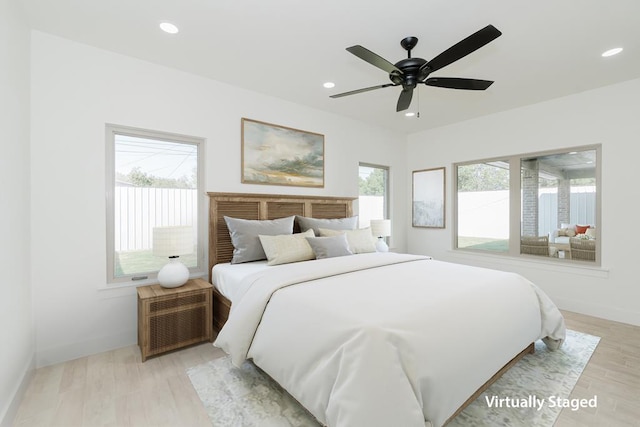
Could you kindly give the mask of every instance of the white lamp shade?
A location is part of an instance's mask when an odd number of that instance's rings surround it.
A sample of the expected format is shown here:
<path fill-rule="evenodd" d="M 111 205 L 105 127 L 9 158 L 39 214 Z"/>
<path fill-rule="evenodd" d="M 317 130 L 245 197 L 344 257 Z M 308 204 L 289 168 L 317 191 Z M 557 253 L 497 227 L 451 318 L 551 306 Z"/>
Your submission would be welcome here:
<path fill-rule="evenodd" d="M 192 253 L 194 250 L 194 243 L 193 228 L 190 226 L 169 226 L 165 227 L 153 227 L 153 256 L 170 257 L 183 255 Z"/>
<path fill-rule="evenodd" d="M 391 235 L 391 224 L 390 220 L 386 219 L 382 219 L 380 220 L 371 220 L 370 223 L 371 230 L 373 235 L 377 237 L 386 237 Z"/>

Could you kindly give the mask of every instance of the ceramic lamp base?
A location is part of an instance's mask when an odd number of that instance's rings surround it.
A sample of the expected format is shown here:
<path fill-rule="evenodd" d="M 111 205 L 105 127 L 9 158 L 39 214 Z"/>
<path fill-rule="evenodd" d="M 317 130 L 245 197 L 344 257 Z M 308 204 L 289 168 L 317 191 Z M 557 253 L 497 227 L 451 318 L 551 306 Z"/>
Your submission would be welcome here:
<path fill-rule="evenodd" d="M 387 244 L 384 240 L 383 238 L 378 238 L 378 240 L 376 242 L 376 251 L 379 252 L 388 252 L 389 250 L 389 248 Z"/>
<path fill-rule="evenodd" d="M 165 288 L 175 288 L 184 285 L 189 279 L 189 271 L 187 267 L 177 258 L 170 258 L 170 260 L 158 273 L 157 279 L 160 285 Z"/>

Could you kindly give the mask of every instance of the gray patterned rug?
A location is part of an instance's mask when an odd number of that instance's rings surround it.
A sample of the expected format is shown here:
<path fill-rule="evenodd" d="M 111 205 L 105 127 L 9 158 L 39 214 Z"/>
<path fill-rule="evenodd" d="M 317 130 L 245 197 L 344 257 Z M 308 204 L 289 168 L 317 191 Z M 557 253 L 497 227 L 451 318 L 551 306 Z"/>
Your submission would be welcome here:
<path fill-rule="evenodd" d="M 506 373 L 450 423 L 446 427 L 504 426 L 509 427 L 552 426 L 564 405 L 577 404 L 567 399 L 601 338 L 567 329 L 567 339 L 560 350 L 551 353 L 541 341 L 536 343 L 536 352 L 526 356 Z M 223 357 L 189 369 L 187 373 L 205 407 L 214 427 L 315 427 L 320 426 L 312 416 L 277 384 L 251 363 L 246 362 L 240 370 L 232 366 L 229 357 Z"/>

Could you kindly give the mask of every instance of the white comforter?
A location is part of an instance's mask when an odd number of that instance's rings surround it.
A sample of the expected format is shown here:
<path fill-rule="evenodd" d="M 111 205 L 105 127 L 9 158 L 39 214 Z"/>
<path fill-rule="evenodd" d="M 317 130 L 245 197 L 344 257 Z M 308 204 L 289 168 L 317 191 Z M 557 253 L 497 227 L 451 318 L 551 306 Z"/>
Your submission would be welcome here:
<path fill-rule="evenodd" d="M 374 253 L 304 262 L 274 267 L 246 278 L 246 293 L 234 303 L 229 319 L 214 343 L 229 353 L 237 367 L 248 357 L 285 388 L 321 422 L 331 427 L 422 426 L 429 423 L 439 427 L 490 377 L 531 342 L 546 337 L 557 345 L 565 336 L 564 321 L 558 309 L 540 289 L 517 274 L 436 261 L 412 255 Z"/>

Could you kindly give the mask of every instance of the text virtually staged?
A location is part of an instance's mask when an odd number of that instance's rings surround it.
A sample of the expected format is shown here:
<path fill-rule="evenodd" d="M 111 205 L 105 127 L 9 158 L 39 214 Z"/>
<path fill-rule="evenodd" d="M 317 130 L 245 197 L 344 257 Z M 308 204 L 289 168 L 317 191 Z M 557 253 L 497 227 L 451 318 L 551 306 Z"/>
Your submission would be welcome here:
<path fill-rule="evenodd" d="M 581 399 L 576 398 L 572 399 L 563 398 L 558 396 L 539 397 L 535 395 L 530 395 L 526 397 L 503 397 L 495 395 L 485 396 L 486 405 L 490 408 L 534 408 L 539 411 L 546 406 L 550 408 L 568 408 L 573 411 L 577 411 L 583 408 L 597 408 L 597 395 L 590 399 L 583 398 Z"/>

